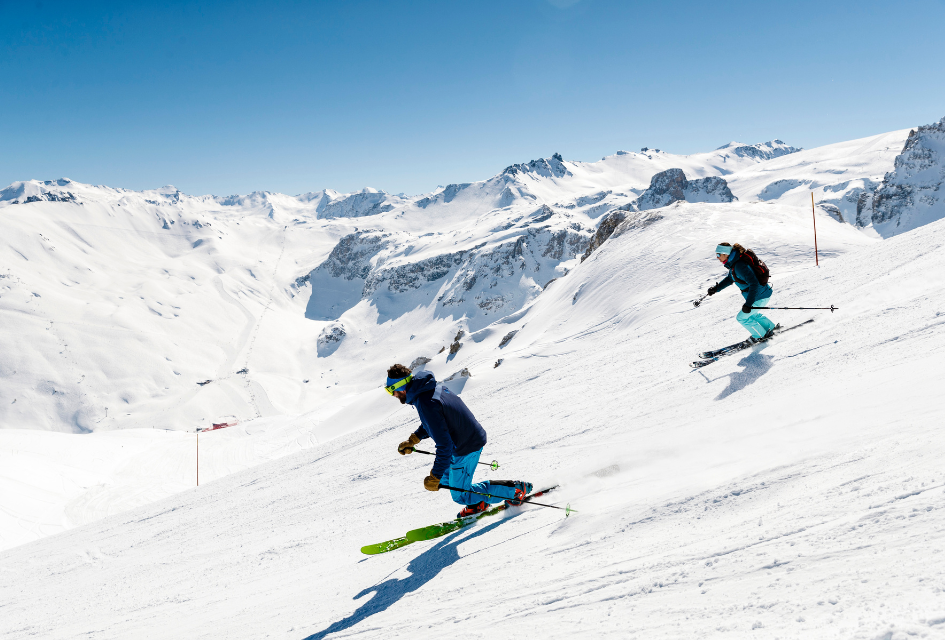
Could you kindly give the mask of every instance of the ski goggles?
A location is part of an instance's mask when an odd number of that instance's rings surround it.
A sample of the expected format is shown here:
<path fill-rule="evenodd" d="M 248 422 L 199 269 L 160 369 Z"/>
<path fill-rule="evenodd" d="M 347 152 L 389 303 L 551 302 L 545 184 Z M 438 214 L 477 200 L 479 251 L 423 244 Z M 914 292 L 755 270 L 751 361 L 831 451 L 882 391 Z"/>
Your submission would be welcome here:
<path fill-rule="evenodd" d="M 388 378 L 387 381 L 388 384 L 384 387 L 388 394 L 393 396 L 396 391 L 400 390 L 408 384 L 412 379 L 412 375 L 408 375 L 407 377 L 397 380 L 395 380 Z"/>
<path fill-rule="evenodd" d="M 716 255 L 730 255 L 733 247 L 719 244 L 716 249 Z"/>

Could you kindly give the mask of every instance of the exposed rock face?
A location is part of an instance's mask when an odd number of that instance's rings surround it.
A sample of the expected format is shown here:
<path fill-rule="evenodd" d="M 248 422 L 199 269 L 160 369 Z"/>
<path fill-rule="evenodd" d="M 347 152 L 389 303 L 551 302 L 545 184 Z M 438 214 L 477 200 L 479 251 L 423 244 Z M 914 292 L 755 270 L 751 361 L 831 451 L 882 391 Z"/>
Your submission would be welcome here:
<path fill-rule="evenodd" d="M 582 263 L 597 248 L 605 241 L 612 237 L 617 237 L 626 232 L 645 228 L 663 219 L 661 214 L 653 210 L 640 212 L 626 212 L 618 210 L 613 212 L 604 220 L 608 222 L 606 232 L 600 234 L 600 243 L 592 249 L 590 246 L 582 258 Z M 575 295 L 573 301 L 576 301 L 580 290 Z"/>
<path fill-rule="evenodd" d="M 737 200 L 722 177 L 711 177 L 689 181 L 681 168 L 672 168 L 653 175 L 649 188 L 633 203 L 636 210 L 645 210 L 663 207 L 678 201 L 723 203 Z"/>
<path fill-rule="evenodd" d="M 742 145 L 731 149 L 731 153 L 744 157 L 751 157 L 760 160 L 768 160 L 800 151 L 803 149 L 790 146 L 780 140 L 775 140 L 769 142 L 752 145 Z"/>
<path fill-rule="evenodd" d="M 390 234 L 382 234 L 372 231 L 359 231 L 343 237 L 333 249 L 326 261 L 319 268 L 327 271 L 332 277 L 348 279 L 366 279 L 371 269 L 371 258 L 386 245 L 385 240 Z"/>
<path fill-rule="evenodd" d="M 317 268 L 308 274 L 308 280 L 312 287 L 312 293 L 305 312 L 307 318 L 317 320 L 336 320 L 348 309 L 361 300 L 365 281 L 372 269 L 372 261 L 378 253 L 385 249 L 391 240 L 390 235 L 374 231 L 359 231 L 343 237 L 333 249 L 326 260 Z"/>
<path fill-rule="evenodd" d="M 541 284 L 563 274 L 558 264 L 577 258 L 586 250 L 592 230 L 544 205 L 520 218 L 511 234 L 503 234 L 501 242 L 482 244 L 411 261 L 409 246 L 415 245 L 417 239 L 370 231 L 360 231 L 342 238 L 322 265 L 311 272 L 312 295 L 306 313 L 308 318 L 334 320 L 363 299 L 369 300 L 379 310 L 380 321 L 401 315 L 407 308 L 435 303 L 437 317 L 466 315 L 474 323 L 487 324 L 496 313 L 512 313 L 541 292 Z"/>
<path fill-rule="evenodd" d="M 665 171 L 658 173 L 651 177 L 650 187 L 634 202 L 639 210 L 657 208 L 685 199 L 685 190 L 688 186 L 688 181 L 682 169 L 672 168 Z"/>
<path fill-rule="evenodd" d="M 836 218 L 841 221 L 863 226 L 869 224 L 869 215 L 863 215 L 864 207 L 866 203 L 865 198 L 871 201 L 872 195 L 879 183 L 867 178 L 859 178 L 832 185 L 828 185 L 823 188 L 824 192 L 817 204 Z"/>
<path fill-rule="evenodd" d="M 322 219 L 328 218 L 369 216 L 392 210 L 395 206 L 389 202 L 390 196 L 386 192 L 366 188 L 359 192 L 348 195 L 340 195 L 328 190 L 316 210 L 316 217 Z"/>
<path fill-rule="evenodd" d="M 945 201 L 942 188 L 945 183 L 945 117 L 939 122 L 924 126 L 910 132 L 902 152 L 896 157 L 893 171 L 886 174 L 882 183 L 873 195 L 871 205 L 872 213 L 870 219 L 874 226 L 884 235 L 893 235 L 945 217 Z M 861 212 L 867 205 L 864 200 Z"/>
<path fill-rule="evenodd" d="M 555 153 L 551 158 L 534 160 L 526 163 L 511 165 L 504 170 L 502 175 L 513 177 L 519 174 L 534 174 L 546 177 L 561 177 L 573 175 L 564 164 L 561 154 Z"/>
<path fill-rule="evenodd" d="M 322 191 L 305 193 L 291 198 L 298 202 L 310 206 L 314 205 L 315 217 L 322 219 L 364 217 L 386 212 L 396 207 L 407 203 L 407 199 L 402 196 L 389 194 L 372 188 L 365 188 L 358 192 L 345 194 L 328 189 Z M 269 207 L 271 213 L 273 204 L 285 200 L 286 196 L 265 191 L 258 191 L 247 195 L 236 195 L 224 197 L 212 196 L 213 200 L 223 206 L 262 208 Z"/>
<path fill-rule="evenodd" d="M 582 263 L 585 260 L 612 235 L 618 225 L 626 219 L 626 212 L 618 209 L 613 211 L 602 219 L 595 234 L 591 239 L 586 251 L 581 258 Z"/>
<path fill-rule="evenodd" d="M 0 191 L 0 201 L 9 201 L 12 205 L 46 201 L 57 202 L 68 202 L 78 204 L 82 204 L 71 191 L 65 191 L 56 188 L 73 184 L 69 178 L 61 178 L 57 180 L 15 182 Z"/>
<path fill-rule="evenodd" d="M 737 199 L 728 187 L 726 180 L 720 177 L 707 177 L 705 178 L 688 181 L 688 184 L 684 191 L 685 200 L 688 202 L 707 202 L 720 203 L 731 202 Z"/>
<path fill-rule="evenodd" d="M 471 183 L 464 183 L 462 184 L 450 184 L 442 191 L 432 196 L 425 197 L 419 200 L 414 204 L 421 208 L 425 208 L 436 203 L 447 203 L 452 202 L 458 194 L 470 186 Z"/>
<path fill-rule="evenodd" d="M 518 332 L 518 330 L 514 330 L 506 334 L 500 342 L 499 348 L 504 348 L 514 337 Z"/>
<path fill-rule="evenodd" d="M 412 361 L 409 367 L 412 371 L 416 371 L 422 368 L 432 360 L 428 357 L 420 356 Z"/>
<path fill-rule="evenodd" d="M 461 329 L 456 335 L 453 342 L 450 346 L 450 350 L 449 351 L 450 355 L 455 355 L 460 350 L 463 345 L 460 341 L 465 334 Z"/>
<path fill-rule="evenodd" d="M 60 193 L 62 192 L 46 191 L 41 194 L 28 196 L 23 203 L 39 202 L 43 201 L 62 202 L 67 202 L 78 203 L 75 195 L 70 192 Z"/>
<path fill-rule="evenodd" d="M 338 324 L 325 327 L 322 331 L 317 340 L 317 352 L 319 357 L 327 357 L 335 352 L 346 335 L 346 332 L 343 325 Z"/>
<path fill-rule="evenodd" d="M 464 368 L 457 372 L 456 372 L 443 380 L 443 382 L 449 382 L 461 378 L 465 378 L 472 377 L 470 372 L 468 368 Z"/>

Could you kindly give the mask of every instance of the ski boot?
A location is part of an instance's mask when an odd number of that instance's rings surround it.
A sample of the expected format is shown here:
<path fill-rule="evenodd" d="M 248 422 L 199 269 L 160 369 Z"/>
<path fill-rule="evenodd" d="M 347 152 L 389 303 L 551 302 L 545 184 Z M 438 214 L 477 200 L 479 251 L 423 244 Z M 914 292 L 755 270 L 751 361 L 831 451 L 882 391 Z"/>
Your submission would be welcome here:
<path fill-rule="evenodd" d="M 777 331 L 781 329 L 781 324 L 777 324 L 763 336 L 757 341 L 764 341 L 774 336 Z"/>
<path fill-rule="evenodd" d="M 505 501 L 508 506 L 520 506 L 523 502 L 524 498 L 532 491 L 533 487 L 531 483 L 521 481 L 517 481 L 513 484 L 515 493 L 514 498 L 508 499 Z"/>
<path fill-rule="evenodd" d="M 457 514 L 457 518 L 463 518 L 475 515 L 484 512 L 488 507 L 487 503 L 483 501 L 472 505 L 468 505 Z"/>

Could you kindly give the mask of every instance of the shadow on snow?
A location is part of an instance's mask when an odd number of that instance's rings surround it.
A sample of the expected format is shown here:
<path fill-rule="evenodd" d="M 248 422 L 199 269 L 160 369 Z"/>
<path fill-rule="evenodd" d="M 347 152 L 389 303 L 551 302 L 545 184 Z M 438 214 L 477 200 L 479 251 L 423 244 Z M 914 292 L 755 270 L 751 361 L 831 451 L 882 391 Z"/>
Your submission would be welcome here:
<path fill-rule="evenodd" d="M 385 611 L 409 593 L 416 591 L 434 578 L 443 570 L 459 560 L 458 545 L 488 532 L 501 524 L 504 520 L 499 520 L 484 527 L 475 529 L 470 535 L 460 536 L 461 530 L 447 537 L 410 561 L 406 568 L 412 574 L 404 579 L 389 579 L 363 590 L 353 598 L 357 600 L 374 591 L 375 595 L 347 617 L 332 624 L 325 629 L 307 637 L 303 640 L 320 640 L 331 634 L 346 630 L 373 615 Z"/>
<path fill-rule="evenodd" d="M 714 400 L 721 400 L 746 387 L 754 382 L 772 368 L 774 357 L 765 355 L 759 351 L 750 354 L 738 362 L 738 365 L 744 367 L 743 371 L 739 371 L 728 374 L 729 380 L 729 384 Z"/>

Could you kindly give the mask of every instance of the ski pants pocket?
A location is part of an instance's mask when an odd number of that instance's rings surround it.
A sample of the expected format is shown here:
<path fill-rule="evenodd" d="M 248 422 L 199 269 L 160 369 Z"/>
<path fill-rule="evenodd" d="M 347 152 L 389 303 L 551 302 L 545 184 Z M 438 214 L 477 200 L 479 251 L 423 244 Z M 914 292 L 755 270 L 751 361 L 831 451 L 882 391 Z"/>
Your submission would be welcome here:
<path fill-rule="evenodd" d="M 473 484 L 473 476 L 476 470 L 482 451 L 481 449 L 463 456 L 453 456 L 447 472 L 441 480 L 442 483 L 462 490 L 450 490 L 452 499 L 458 504 L 467 505 L 475 504 L 484 501 L 491 504 L 502 502 L 503 498 L 499 497 L 495 498 L 469 493 L 470 489 L 479 493 L 496 493 L 490 486 L 488 481 Z M 509 493 L 508 489 L 497 493 Z"/>

